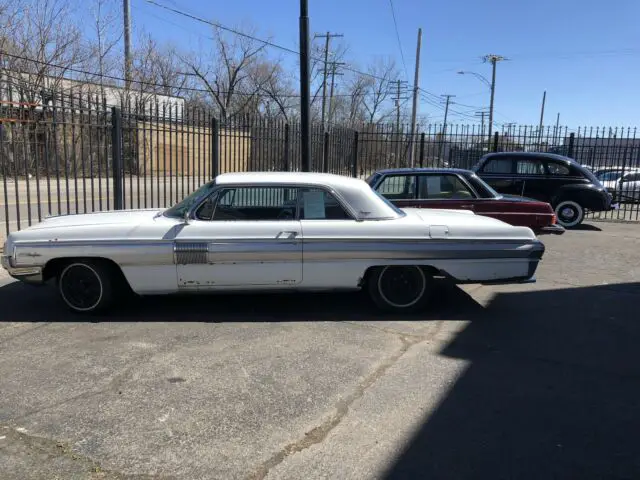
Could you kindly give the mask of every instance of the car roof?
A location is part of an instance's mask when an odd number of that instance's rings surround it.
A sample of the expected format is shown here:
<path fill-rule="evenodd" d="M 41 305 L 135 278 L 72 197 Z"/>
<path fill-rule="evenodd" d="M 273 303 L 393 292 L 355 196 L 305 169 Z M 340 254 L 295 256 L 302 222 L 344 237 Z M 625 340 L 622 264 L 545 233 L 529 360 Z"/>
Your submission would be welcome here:
<path fill-rule="evenodd" d="M 379 170 L 373 174 L 400 174 L 423 173 L 447 173 L 469 175 L 475 174 L 470 170 L 455 168 L 440 168 L 418 167 L 413 168 L 395 168 Z"/>
<path fill-rule="evenodd" d="M 557 154 L 544 152 L 494 152 L 483 155 L 482 159 L 485 159 L 498 157 L 515 156 L 523 158 L 540 158 L 551 159 L 573 165 L 578 166 L 582 166 L 573 159 L 569 157 Z"/>
<path fill-rule="evenodd" d="M 328 187 L 336 191 L 349 205 L 359 219 L 373 219 L 392 218 L 398 215 L 398 211 L 373 191 L 365 181 L 356 178 L 326 173 L 298 172 L 240 172 L 238 173 L 225 173 L 216 177 L 215 182 L 219 185 L 263 185 L 267 186 L 272 184 Z"/>
<path fill-rule="evenodd" d="M 326 173 L 306 172 L 235 172 L 233 173 L 224 173 L 217 176 L 215 180 L 217 184 L 270 184 L 274 183 L 289 184 L 300 184 L 339 187 L 357 187 L 364 183 L 361 179 Z"/>

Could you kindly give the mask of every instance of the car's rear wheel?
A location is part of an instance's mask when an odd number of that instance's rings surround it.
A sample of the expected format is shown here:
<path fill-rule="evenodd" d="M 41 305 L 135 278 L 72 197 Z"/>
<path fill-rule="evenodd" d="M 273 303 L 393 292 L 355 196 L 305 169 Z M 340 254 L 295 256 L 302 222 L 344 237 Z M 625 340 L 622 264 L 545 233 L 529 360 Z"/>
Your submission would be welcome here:
<path fill-rule="evenodd" d="M 555 210 L 557 221 L 560 225 L 566 228 L 571 228 L 580 224 L 584 219 L 585 213 L 583 207 L 575 201 L 569 200 L 563 200 L 556 205 Z"/>
<path fill-rule="evenodd" d="M 57 279 L 58 289 L 60 296 L 69 309 L 77 313 L 95 313 L 106 310 L 112 303 L 113 297 L 113 275 L 111 270 L 105 263 L 87 260 L 78 260 L 65 265 L 61 270 Z"/>
<path fill-rule="evenodd" d="M 376 305 L 383 310 L 394 312 L 413 312 L 425 306 L 431 295 L 433 277 L 422 268 L 418 266 L 410 266 L 398 265 L 380 267 L 376 268 L 369 277 L 368 282 L 369 294 Z"/>

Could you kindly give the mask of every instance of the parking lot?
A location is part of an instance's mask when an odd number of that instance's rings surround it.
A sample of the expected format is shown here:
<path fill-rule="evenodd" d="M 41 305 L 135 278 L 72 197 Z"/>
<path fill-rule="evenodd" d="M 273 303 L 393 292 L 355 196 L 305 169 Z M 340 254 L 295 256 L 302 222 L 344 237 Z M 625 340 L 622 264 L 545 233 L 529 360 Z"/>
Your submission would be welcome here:
<path fill-rule="evenodd" d="M 512 286 L 440 286 L 436 304 L 424 314 L 401 318 L 377 315 L 363 296 L 350 294 L 218 296 L 145 298 L 121 306 L 111 317 L 87 318 L 66 313 L 51 288 L 29 287 L 10 280 L 2 270 L 0 276 L 0 477 L 4 479 L 109 479 L 178 478 L 182 479 L 445 478 L 640 478 L 640 315 L 640 226 L 632 224 L 593 222 L 563 235 L 541 237 L 548 247 L 535 284 Z"/>

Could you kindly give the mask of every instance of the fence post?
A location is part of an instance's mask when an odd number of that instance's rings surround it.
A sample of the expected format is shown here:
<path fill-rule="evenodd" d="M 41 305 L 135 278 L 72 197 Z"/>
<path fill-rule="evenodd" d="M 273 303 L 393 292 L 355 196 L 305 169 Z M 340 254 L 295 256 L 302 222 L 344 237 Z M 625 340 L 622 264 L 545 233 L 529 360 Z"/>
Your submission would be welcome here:
<path fill-rule="evenodd" d="M 494 135 L 493 146 L 493 152 L 498 152 L 499 137 L 499 133 L 497 132 L 496 131 Z"/>
<path fill-rule="evenodd" d="M 323 158 L 323 167 L 322 171 L 326 173 L 328 172 L 329 166 L 329 132 L 324 132 Z"/>
<path fill-rule="evenodd" d="M 358 154 L 359 136 L 359 132 L 355 130 L 354 135 L 353 153 L 352 166 L 352 176 L 356 178 L 358 177 Z"/>
<path fill-rule="evenodd" d="M 575 133 L 571 133 L 569 137 L 569 143 L 567 155 L 568 157 L 573 158 L 574 153 L 574 149 Z"/>
<path fill-rule="evenodd" d="M 219 144 L 219 123 L 216 117 L 211 117 L 211 158 L 212 178 L 216 178 L 220 172 Z"/>
<path fill-rule="evenodd" d="M 124 179 L 123 170 L 123 147 L 122 122 L 121 111 L 116 107 L 112 107 L 111 111 L 112 129 L 112 165 L 114 204 L 114 210 L 122 210 L 124 207 L 124 201 L 123 194 L 124 188 L 123 183 Z"/>
<path fill-rule="evenodd" d="M 426 133 L 422 132 L 420 137 L 419 164 L 422 169 L 424 162 L 424 158 L 425 138 L 425 134 Z"/>
<path fill-rule="evenodd" d="M 285 171 L 290 171 L 290 159 L 289 155 L 290 145 L 290 139 L 289 124 L 285 122 L 284 131 L 284 163 Z"/>

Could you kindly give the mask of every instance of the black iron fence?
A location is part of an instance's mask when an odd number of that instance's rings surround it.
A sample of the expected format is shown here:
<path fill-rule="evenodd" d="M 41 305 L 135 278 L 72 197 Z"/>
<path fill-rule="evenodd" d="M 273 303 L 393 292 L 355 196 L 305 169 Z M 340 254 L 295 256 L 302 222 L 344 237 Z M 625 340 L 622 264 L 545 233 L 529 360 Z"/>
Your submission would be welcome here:
<path fill-rule="evenodd" d="M 162 104 L 150 98 L 114 108 L 96 95 L 66 96 L 63 102 L 48 106 L 4 100 L 0 105 L 0 216 L 4 232 L 16 230 L 40 221 L 48 215 L 81 213 L 124 208 L 162 208 L 172 205 L 218 174 L 239 171 L 301 171 L 299 123 L 242 115 L 221 124 L 208 109 L 185 106 L 180 99 Z M 570 156 L 595 171 L 610 170 L 612 178 L 640 169 L 640 139 L 636 140 L 636 129 L 530 127 L 522 126 L 496 132 L 489 136 L 485 127 L 476 125 L 426 125 L 412 135 L 408 125 L 386 124 L 363 124 L 354 129 L 332 126 L 326 132 L 314 125 L 312 129 L 312 170 L 365 178 L 378 169 L 413 167 L 472 167 L 484 153 L 496 151 L 545 151 Z M 604 218 L 637 221 L 640 215 L 640 206 L 633 197 L 626 197 L 619 211 L 593 215 Z"/>

